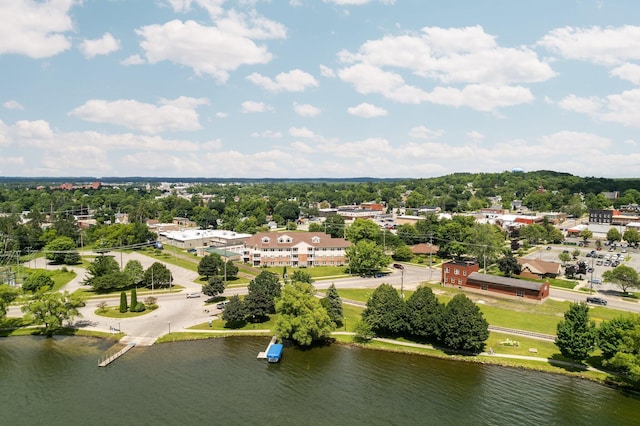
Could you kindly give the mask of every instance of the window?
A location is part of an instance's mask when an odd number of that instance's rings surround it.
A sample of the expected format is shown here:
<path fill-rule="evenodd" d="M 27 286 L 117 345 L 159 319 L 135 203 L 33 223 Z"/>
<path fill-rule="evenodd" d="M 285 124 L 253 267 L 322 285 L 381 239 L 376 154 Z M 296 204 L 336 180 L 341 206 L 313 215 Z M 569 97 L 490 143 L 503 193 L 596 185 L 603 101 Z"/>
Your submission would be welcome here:
<path fill-rule="evenodd" d="M 465 276 L 467 276 L 467 271 L 465 270 L 463 270 L 463 276 L 467 277 Z"/>
<path fill-rule="evenodd" d="M 447 273 L 451 272 L 450 271 L 449 267 L 445 267 L 445 272 Z"/>
<path fill-rule="evenodd" d="M 267 237 L 263 237 L 262 240 L 263 243 L 269 243 L 269 238 Z"/>
<path fill-rule="evenodd" d="M 458 279 L 458 284 L 461 285 L 462 283 L 462 279 Z"/>
<path fill-rule="evenodd" d="M 454 275 L 458 275 L 460 274 L 460 270 L 456 268 L 455 270 L 454 268 Z"/>
<path fill-rule="evenodd" d="M 481 287 L 482 290 L 488 290 L 488 285 L 486 284 L 482 284 Z"/>
<path fill-rule="evenodd" d="M 524 297 L 525 293 L 525 291 L 523 290 L 516 290 L 516 296 L 520 297 Z"/>

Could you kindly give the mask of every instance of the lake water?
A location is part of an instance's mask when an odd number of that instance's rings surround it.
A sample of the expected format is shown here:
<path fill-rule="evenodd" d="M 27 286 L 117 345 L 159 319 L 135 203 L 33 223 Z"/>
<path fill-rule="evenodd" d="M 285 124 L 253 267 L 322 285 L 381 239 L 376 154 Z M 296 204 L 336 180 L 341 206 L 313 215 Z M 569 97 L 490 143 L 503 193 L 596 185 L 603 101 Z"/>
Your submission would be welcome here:
<path fill-rule="evenodd" d="M 256 360 L 257 353 L 265 349 L 268 338 L 231 338 L 155 345 L 148 348 L 135 348 L 106 368 L 97 368 L 98 358 L 112 345 L 102 340 L 76 337 L 13 337 L 0 339 L 0 400 L 2 404 L 0 425 L 207 425 L 211 424 L 310 425 L 555 425 L 640 425 L 640 401 L 637 397 L 584 380 L 536 372 L 355 348 L 337 345 L 305 351 L 287 347 L 279 365 Z"/>

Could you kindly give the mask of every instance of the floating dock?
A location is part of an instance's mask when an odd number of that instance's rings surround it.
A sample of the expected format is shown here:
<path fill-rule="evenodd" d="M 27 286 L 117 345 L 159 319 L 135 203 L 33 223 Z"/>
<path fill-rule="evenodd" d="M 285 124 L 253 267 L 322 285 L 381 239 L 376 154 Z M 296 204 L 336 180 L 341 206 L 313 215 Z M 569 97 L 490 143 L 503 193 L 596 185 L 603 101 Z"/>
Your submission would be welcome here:
<path fill-rule="evenodd" d="M 99 360 L 98 366 L 101 367 L 105 367 L 123 355 L 135 346 L 134 342 L 131 343 L 125 346 L 117 352 L 113 354 L 109 355 L 106 355 L 103 359 Z"/>
<path fill-rule="evenodd" d="M 272 346 L 276 344 L 277 340 L 276 336 L 273 336 L 265 351 L 261 352 L 258 353 L 257 359 L 268 359 L 268 353 Z"/>
<path fill-rule="evenodd" d="M 266 356 L 269 363 L 276 363 L 280 361 L 282 355 L 283 349 L 283 345 L 281 344 L 275 343 L 270 346 L 268 351 L 267 352 Z"/>

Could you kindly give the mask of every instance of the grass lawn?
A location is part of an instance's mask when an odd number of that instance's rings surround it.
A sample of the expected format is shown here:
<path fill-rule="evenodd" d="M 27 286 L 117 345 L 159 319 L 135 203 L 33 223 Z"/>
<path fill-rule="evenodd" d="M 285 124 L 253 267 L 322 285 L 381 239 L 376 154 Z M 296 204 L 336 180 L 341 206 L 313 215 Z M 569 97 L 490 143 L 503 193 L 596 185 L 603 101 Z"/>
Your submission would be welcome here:
<path fill-rule="evenodd" d="M 263 323 L 246 323 L 243 327 L 234 329 L 232 328 L 225 328 L 225 321 L 220 318 L 216 319 L 212 319 L 210 327 L 208 322 L 201 323 L 191 327 L 188 329 L 203 330 L 225 330 L 231 332 L 237 330 L 273 330 L 274 326 L 277 319 L 277 315 L 271 315 L 269 320 Z"/>
<path fill-rule="evenodd" d="M 290 277 L 295 271 L 302 271 L 310 274 L 313 279 L 321 279 L 329 277 L 345 277 L 349 275 L 345 266 L 315 266 L 310 268 L 299 268 L 287 267 L 287 273 Z M 284 267 L 268 267 L 259 269 L 264 270 L 274 273 L 280 277 L 282 277 Z"/>
<path fill-rule="evenodd" d="M 129 294 L 132 289 L 119 290 L 115 290 L 111 292 L 101 293 L 94 292 L 90 287 L 86 287 L 77 290 L 72 294 L 84 298 L 95 298 L 114 297 L 119 296 L 122 291 L 124 291 Z M 161 294 L 176 293 L 184 290 L 184 287 L 180 285 L 172 285 L 171 288 L 156 289 L 152 290 L 145 287 L 137 289 L 137 293 L 138 299 L 142 301 L 142 296 L 146 297 L 149 296 L 155 296 Z"/>
<path fill-rule="evenodd" d="M 173 255 L 173 250 L 170 251 L 166 250 L 162 250 L 158 253 L 154 250 L 142 250 L 137 253 L 153 258 L 157 260 L 187 269 L 192 271 L 197 272 L 199 262 L 201 258 L 193 257 L 193 261 L 189 258 L 178 257 Z"/>
<path fill-rule="evenodd" d="M 118 306 L 108 306 L 103 309 L 101 307 L 94 311 L 94 314 L 105 317 L 110 318 L 130 318 L 137 317 L 151 313 L 153 310 L 148 308 L 144 311 L 140 312 L 129 312 L 121 313 Z"/>

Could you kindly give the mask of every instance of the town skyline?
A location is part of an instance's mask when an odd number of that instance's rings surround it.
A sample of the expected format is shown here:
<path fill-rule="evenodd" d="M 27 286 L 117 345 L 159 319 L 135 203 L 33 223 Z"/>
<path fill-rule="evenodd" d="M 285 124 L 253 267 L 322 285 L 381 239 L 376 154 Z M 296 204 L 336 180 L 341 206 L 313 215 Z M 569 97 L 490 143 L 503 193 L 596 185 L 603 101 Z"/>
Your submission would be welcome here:
<path fill-rule="evenodd" d="M 437 5 L 415 0 L 292 0 L 285 2 L 205 0 L 164 0 L 140 2 L 63 0 L 44 2 L 22 0 L 0 4 L 0 89 L 0 175 L 20 177 L 148 177 L 242 179 L 366 178 L 384 179 L 427 178 L 459 173 L 554 170 L 579 176 L 635 177 L 640 160 L 637 133 L 640 121 L 640 24 L 635 18 L 638 6 L 632 1 L 577 0 L 559 3 L 547 0 L 525 5 L 506 1 L 490 7 L 463 0 Z"/>

